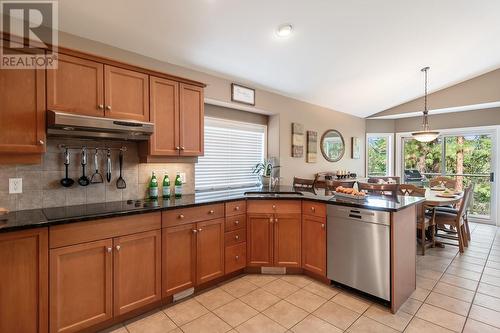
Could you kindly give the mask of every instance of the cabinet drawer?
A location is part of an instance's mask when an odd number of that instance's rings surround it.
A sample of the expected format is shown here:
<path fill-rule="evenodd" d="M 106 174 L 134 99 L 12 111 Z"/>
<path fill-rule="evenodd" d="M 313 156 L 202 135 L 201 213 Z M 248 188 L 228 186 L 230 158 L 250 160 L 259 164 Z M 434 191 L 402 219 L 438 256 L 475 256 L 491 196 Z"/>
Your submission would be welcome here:
<path fill-rule="evenodd" d="M 231 231 L 239 229 L 243 229 L 246 228 L 246 214 L 242 214 L 244 215 L 238 215 L 227 217 L 226 216 L 225 225 L 225 231 Z"/>
<path fill-rule="evenodd" d="M 239 201 L 229 202 L 225 204 L 226 210 L 226 216 L 232 216 L 246 213 L 246 203 L 243 199 L 242 201 Z"/>
<path fill-rule="evenodd" d="M 302 210 L 303 214 L 306 214 L 311 216 L 322 217 L 326 217 L 326 206 L 325 204 L 311 201 L 303 201 L 302 204 Z"/>
<path fill-rule="evenodd" d="M 225 248 L 225 274 L 233 272 L 246 267 L 246 243 L 241 243 L 235 245 L 229 246 Z"/>
<path fill-rule="evenodd" d="M 301 200 L 247 200 L 247 212 L 250 213 L 301 213 Z"/>
<path fill-rule="evenodd" d="M 228 232 L 225 233 L 225 245 L 228 246 L 238 243 L 242 242 L 246 242 L 246 229 L 239 229 L 239 230 Z"/>
<path fill-rule="evenodd" d="M 189 223 L 197 222 L 220 218 L 224 218 L 224 204 L 215 204 L 211 205 L 205 205 L 197 207 L 185 208 L 186 209 L 181 208 L 162 212 L 162 227 L 167 227 Z"/>
<path fill-rule="evenodd" d="M 82 222 L 78 223 L 53 226 L 49 227 L 49 248 L 55 248 L 70 245 L 93 241 L 122 236 L 142 232 L 149 231 L 161 228 L 161 217 L 159 212 L 150 213 L 103 219 L 87 222 Z"/>

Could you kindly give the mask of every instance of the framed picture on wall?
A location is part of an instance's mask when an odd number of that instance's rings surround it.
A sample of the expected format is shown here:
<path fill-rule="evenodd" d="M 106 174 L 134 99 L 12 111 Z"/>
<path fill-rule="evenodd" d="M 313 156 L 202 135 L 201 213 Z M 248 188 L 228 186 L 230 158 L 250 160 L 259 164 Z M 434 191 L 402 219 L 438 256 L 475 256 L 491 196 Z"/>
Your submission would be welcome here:
<path fill-rule="evenodd" d="M 299 123 L 292 123 L 292 157 L 303 157 L 304 147 L 304 125 Z"/>
<path fill-rule="evenodd" d="M 356 137 L 352 137 L 351 140 L 351 147 L 352 151 L 351 155 L 352 159 L 360 159 L 361 157 L 361 142 L 360 138 Z"/>
<path fill-rule="evenodd" d="M 251 88 L 243 86 L 238 84 L 232 83 L 231 86 L 231 100 L 237 102 L 250 105 L 255 106 L 255 90 Z"/>
<path fill-rule="evenodd" d="M 317 132 L 315 131 L 307 131 L 307 145 L 306 162 L 311 163 L 316 163 L 317 161 Z"/>

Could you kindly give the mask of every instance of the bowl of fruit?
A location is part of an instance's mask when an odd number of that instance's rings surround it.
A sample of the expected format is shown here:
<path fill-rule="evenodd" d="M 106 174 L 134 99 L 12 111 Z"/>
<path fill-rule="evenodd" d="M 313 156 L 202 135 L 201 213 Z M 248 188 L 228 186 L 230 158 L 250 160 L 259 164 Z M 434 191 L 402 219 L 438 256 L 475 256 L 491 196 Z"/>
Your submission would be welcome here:
<path fill-rule="evenodd" d="M 364 200 L 367 196 L 365 192 L 359 191 L 353 188 L 348 188 L 341 186 L 340 186 L 336 188 L 334 192 L 335 196 L 340 197 L 350 198 L 351 199 Z"/>

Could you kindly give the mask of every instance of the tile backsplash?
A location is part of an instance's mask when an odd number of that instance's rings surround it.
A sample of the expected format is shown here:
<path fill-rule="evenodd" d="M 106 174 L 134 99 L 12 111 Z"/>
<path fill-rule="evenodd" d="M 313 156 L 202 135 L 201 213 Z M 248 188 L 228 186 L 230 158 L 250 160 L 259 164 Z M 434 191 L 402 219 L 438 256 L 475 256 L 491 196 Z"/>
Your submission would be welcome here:
<path fill-rule="evenodd" d="M 47 151 L 43 157 L 43 162 L 38 165 L 0 165 L 0 207 L 5 207 L 11 211 L 92 203 L 118 201 L 132 199 L 141 199 L 146 197 L 149 180 L 154 170 L 160 183 L 166 171 L 169 175 L 172 184 L 177 171 L 186 173 L 186 183 L 183 188 L 184 194 L 194 193 L 194 163 L 139 163 L 137 144 L 132 142 L 101 141 L 49 138 L 47 145 Z M 116 189 L 116 181 L 119 175 L 118 151 L 112 151 L 112 178 L 110 184 L 105 180 L 106 164 L 106 156 L 105 151 L 99 151 L 99 172 L 103 175 L 104 183 L 100 184 L 91 184 L 85 187 L 78 185 L 77 180 L 82 175 L 81 156 L 81 151 L 71 150 L 69 173 L 69 177 L 75 180 L 75 184 L 69 188 L 62 187 L 59 182 L 64 176 L 64 150 L 59 148 L 58 144 L 65 144 L 73 146 L 85 145 L 89 147 L 127 147 L 124 157 L 123 176 L 127 185 L 126 189 Z M 22 178 L 22 194 L 9 194 L 9 178 Z M 94 151 L 89 149 L 86 170 L 86 175 L 90 178 L 95 171 L 94 164 Z"/>

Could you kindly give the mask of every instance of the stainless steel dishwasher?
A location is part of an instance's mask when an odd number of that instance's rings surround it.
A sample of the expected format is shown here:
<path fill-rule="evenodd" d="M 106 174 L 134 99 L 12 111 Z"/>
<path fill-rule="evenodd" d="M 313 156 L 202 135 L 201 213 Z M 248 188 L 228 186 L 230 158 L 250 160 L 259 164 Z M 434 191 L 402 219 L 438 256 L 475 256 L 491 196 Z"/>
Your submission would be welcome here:
<path fill-rule="evenodd" d="M 328 205 L 327 216 L 327 275 L 329 279 L 385 300 L 390 301 L 390 213 L 342 206 Z"/>

